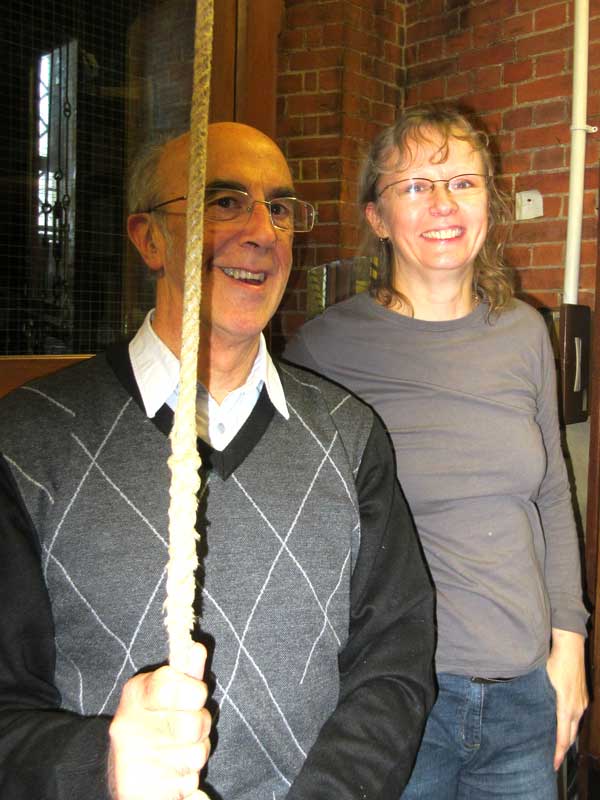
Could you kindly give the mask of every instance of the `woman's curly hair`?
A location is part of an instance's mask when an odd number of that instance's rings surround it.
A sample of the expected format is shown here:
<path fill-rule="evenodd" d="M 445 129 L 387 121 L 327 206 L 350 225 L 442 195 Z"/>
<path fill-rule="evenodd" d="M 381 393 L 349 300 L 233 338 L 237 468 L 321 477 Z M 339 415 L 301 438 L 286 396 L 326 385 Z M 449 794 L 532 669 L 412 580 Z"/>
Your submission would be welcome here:
<path fill-rule="evenodd" d="M 448 159 L 449 142 L 454 139 L 468 142 L 481 156 L 485 173 L 488 177 L 488 231 L 485 242 L 475 260 L 472 292 L 489 303 L 489 314 L 502 312 L 510 305 L 514 292 L 511 272 L 504 263 L 502 255 L 510 213 L 508 202 L 494 181 L 494 165 L 487 134 L 476 127 L 465 114 L 453 107 L 431 104 L 408 109 L 393 124 L 382 131 L 374 141 L 363 163 L 359 180 L 359 202 L 363 212 L 369 203 L 378 204 L 377 183 L 379 177 L 403 167 L 414 155 L 414 151 L 422 144 L 439 143 L 434 163 L 443 163 Z M 378 267 L 369 290 L 386 307 L 398 301 L 412 310 L 411 302 L 393 287 L 393 253 L 390 240 L 379 240 L 365 220 L 362 253 L 377 257 Z M 399 157 L 390 170 L 390 158 L 396 151 Z"/>

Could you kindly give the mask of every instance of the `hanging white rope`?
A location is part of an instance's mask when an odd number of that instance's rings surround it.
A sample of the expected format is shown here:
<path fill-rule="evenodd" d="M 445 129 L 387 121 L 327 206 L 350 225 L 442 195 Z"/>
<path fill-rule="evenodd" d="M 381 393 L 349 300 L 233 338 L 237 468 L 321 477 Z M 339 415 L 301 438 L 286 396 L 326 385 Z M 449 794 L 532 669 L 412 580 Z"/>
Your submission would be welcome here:
<path fill-rule="evenodd" d="M 166 620 L 169 643 L 169 662 L 178 670 L 185 671 L 194 623 L 194 603 L 196 587 L 197 543 L 196 521 L 201 462 L 196 443 L 196 406 L 202 259 L 206 145 L 210 91 L 213 19 L 213 0 L 197 0 L 196 9 L 193 94 L 190 118 L 191 143 L 187 200 L 187 238 L 180 366 L 179 393 L 171 436 L 172 453 L 168 461 L 171 474 L 169 517 L 169 557 L 167 581 Z"/>

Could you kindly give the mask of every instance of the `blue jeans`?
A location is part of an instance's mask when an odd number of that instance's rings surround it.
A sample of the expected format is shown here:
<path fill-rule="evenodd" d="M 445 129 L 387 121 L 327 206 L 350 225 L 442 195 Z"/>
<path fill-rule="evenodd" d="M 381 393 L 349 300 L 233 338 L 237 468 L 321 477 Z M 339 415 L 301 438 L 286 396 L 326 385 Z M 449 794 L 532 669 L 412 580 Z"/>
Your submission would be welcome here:
<path fill-rule="evenodd" d="M 439 694 L 426 726 L 424 736 L 410 781 L 402 795 L 402 800 L 530 800 L 557 800 L 557 778 L 552 765 L 556 736 L 556 696 L 545 668 L 541 667 L 528 674 L 508 681 L 493 683 L 477 683 L 466 677 L 443 673 L 438 674 Z"/>

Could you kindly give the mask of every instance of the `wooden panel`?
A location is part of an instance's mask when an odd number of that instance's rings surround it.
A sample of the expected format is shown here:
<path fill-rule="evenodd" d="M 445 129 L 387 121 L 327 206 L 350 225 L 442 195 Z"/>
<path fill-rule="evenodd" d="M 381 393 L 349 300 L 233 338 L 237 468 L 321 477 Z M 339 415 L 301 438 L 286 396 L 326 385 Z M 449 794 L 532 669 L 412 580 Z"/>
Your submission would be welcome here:
<path fill-rule="evenodd" d="M 578 795 L 581 800 L 592 800 L 597 796 L 589 783 L 596 783 L 600 762 L 600 612 L 598 605 L 600 594 L 599 545 L 600 523 L 600 319 L 600 251 L 597 258 L 595 300 L 595 309 L 592 321 L 592 363 L 590 385 L 590 437 L 585 555 L 585 570 L 587 594 L 593 607 L 590 637 L 588 644 L 590 687 L 590 705 L 586 713 L 579 743 Z"/>
<path fill-rule="evenodd" d="M 276 131 L 277 45 L 282 23 L 283 7 L 282 0 L 238 0 L 238 34 L 235 115 L 235 120 L 255 127 L 275 139 Z"/>
<path fill-rule="evenodd" d="M 209 115 L 209 122 L 230 121 L 235 120 L 235 85 L 236 63 L 237 29 L 237 0 L 219 0 L 214 5 L 214 17 L 213 40 L 211 72 L 211 93 Z"/>
<path fill-rule="evenodd" d="M 14 389 L 30 380 L 47 375 L 91 357 L 90 355 L 49 355 L 45 356 L 0 356 L 0 398 Z"/>

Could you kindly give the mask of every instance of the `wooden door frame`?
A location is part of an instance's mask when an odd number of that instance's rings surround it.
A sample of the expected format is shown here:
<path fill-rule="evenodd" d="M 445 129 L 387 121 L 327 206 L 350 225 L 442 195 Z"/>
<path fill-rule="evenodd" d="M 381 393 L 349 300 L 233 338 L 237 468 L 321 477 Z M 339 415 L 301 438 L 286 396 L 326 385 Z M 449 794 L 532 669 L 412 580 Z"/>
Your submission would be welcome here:
<path fill-rule="evenodd" d="M 584 570 L 586 593 L 592 607 L 590 634 L 588 644 L 589 683 L 591 702 L 585 717 L 579 743 L 579 800 L 588 800 L 589 770 L 600 770 L 600 612 L 597 605 L 600 595 L 600 551 L 599 546 L 600 526 L 600 254 L 596 266 L 595 307 L 592 317 L 592 349 L 590 391 L 590 433 Z"/>

